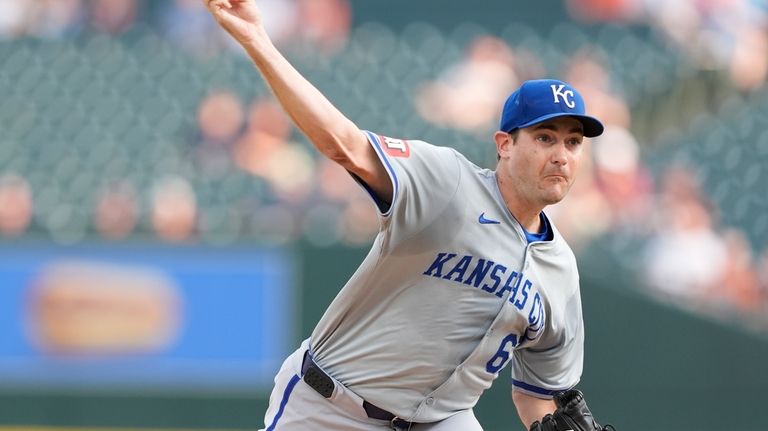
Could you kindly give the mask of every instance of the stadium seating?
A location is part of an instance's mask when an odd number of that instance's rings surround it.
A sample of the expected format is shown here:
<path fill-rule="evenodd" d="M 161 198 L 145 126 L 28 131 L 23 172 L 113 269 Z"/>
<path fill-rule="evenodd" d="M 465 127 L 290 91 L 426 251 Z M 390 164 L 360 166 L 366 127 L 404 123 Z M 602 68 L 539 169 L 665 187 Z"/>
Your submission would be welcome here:
<path fill-rule="evenodd" d="M 191 183 L 202 220 L 207 220 L 200 230 L 201 240 L 223 237 L 257 241 L 265 237 L 252 221 L 254 207 L 279 202 L 262 178 L 244 172 L 226 160 L 224 172 L 208 169 L 194 155 L 200 144 L 196 116 L 197 105 L 212 87 L 232 90 L 244 104 L 269 93 L 244 56 L 234 50 L 224 50 L 213 58 L 200 57 L 163 40 L 154 30 L 143 28 L 119 39 L 96 34 L 61 40 L 17 39 L 0 43 L 0 126 L 0 171 L 21 174 L 29 183 L 34 195 L 34 217 L 28 235 L 45 235 L 68 243 L 95 239 L 93 209 L 99 192 L 109 183 L 128 181 L 139 194 L 140 220 L 133 236 L 151 238 L 148 204 L 153 184 L 162 176 L 176 175 Z M 732 209 L 725 221 L 747 225 L 757 242 L 764 244 L 768 234 L 768 221 L 751 213 L 765 205 L 763 187 L 768 175 L 750 154 L 750 148 L 765 159 L 768 137 L 759 126 L 765 125 L 766 91 L 723 105 L 723 115 L 705 112 L 707 101 L 684 100 L 688 110 L 692 104 L 699 118 L 691 127 L 693 134 L 676 140 L 657 139 L 645 129 L 650 121 L 661 121 L 658 106 L 678 111 L 682 102 L 670 96 L 673 87 L 696 78 L 697 71 L 683 58 L 647 33 L 626 27 L 608 26 L 590 33 L 572 24 L 561 24 L 545 35 L 521 24 L 510 25 L 500 36 L 514 48 L 537 53 L 548 74 L 559 75 L 570 54 L 589 44 L 604 52 L 617 92 L 623 95 L 633 110 L 637 135 L 651 139 L 645 154 L 649 160 L 670 158 L 670 153 L 688 155 L 706 175 L 706 186 L 719 206 Z M 480 164 L 492 163 L 494 155 L 487 136 L 428 124 L 416 111 L 411 97 L 418 87 L 461 59 L 466 44 L 485 30 L 468 24 L 447 33 L 428 23 L 413 23 L 397 33 L 382 24 L 368 23 L 355 28 L 345 49 L 331 58 L 312 52 L 309 46 L 287 46 L 286 51 L 298 68 L 358 124 L 368 129 L 454 146 Z M 293 139 L 308 145 L 296 130 Z M 303 206 L 318 205 L 316 198 Z M 694 92 L 676 94 L 681 98 Z"/>

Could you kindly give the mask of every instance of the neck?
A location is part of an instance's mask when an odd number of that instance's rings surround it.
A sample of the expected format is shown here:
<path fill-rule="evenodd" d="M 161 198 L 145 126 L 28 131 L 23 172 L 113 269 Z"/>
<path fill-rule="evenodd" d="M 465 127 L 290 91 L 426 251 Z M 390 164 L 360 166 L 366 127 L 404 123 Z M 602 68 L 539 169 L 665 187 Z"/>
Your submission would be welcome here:
<path fill-rule="evenodd" d="M 545 205 L 528 201 L 522 197 L 520 193 L 516 190 L 514 183 L 509 179 L 497 173 L 496 178 L 503 199 L 509 211 L 525 230 L 532 233 L 538 233 L 541 229 L 541 220 L 539 216 Z"/>

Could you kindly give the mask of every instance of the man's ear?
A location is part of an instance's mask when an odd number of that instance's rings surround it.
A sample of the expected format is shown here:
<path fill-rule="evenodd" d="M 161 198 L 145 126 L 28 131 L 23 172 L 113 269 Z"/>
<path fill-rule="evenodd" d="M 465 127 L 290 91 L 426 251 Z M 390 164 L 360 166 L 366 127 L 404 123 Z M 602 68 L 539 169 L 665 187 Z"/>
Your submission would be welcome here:
<path fill-rule="evenodd" d="M 514 140 L 512 136 L 508 133 L 497 131 L 494 136 L 498 157 L 501 158 L 505 157 L 510 151 L 510 147 L 514 144 Z"/>

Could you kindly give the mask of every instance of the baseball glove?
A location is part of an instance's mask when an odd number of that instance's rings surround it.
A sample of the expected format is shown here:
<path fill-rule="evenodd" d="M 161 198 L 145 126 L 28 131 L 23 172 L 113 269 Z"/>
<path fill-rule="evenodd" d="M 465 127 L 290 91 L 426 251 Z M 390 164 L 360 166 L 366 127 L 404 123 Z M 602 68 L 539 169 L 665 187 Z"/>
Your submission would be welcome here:
<path fill-rule="evenodd" d="M 530 431 L 616 431 L 612 425 L 601 426 L 595 420 L 584 399 L 583 393 L 575 389 L 571 389 L 555 396 L 555 402 L 557 409 L 552 414 L 548 414 L 540 421 L 535 422 L 530 426 Z"/>

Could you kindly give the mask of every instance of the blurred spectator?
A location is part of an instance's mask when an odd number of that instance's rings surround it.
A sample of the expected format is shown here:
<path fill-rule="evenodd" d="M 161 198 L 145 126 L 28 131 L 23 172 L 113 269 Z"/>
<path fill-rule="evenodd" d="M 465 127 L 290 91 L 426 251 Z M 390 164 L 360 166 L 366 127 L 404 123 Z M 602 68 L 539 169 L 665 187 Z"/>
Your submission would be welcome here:
<path fill-rule="evenodd" d="M 233 157 L 237 166 L 249 173 L 265 177 L 271 160 L 276 151 L 287 143 L 291 132 L 291 124 L 287 116 L 279 105 L 270 98 L 255 100 L 249 109 L 246 133 L 238 139 L 233 149 Z"/>
<path fill-rule="evenodd" d="M 728 71 L 735 85 L 742 90 L 754 90 L 764 83 L 768 74 L 768 7 L 764 1 L 736 0 L 682 0 L 674 1 L 652 0 L 567 0 L 568 8 L 572 16 L 584 21 L 610 21 L 617 22 L 644 21 L 659 30 L 669 43 L 685 53 L 699 68 L 707 70 L 711 69 Z"/>
<path fill-rule="evenodd" d="M 348 0 L 298 0 L 298 29 L 300 37 L 310 42 L 313 47 L 326 54 L 334 54 L 346 45 L 351 27 L 351 8 Z"/>
<path fill-rule="evenodd" d="M 768 309 L 768 249 L 764 249 L 756 264 L 756 270 L 758 281 L 761 299 L 763 306 L 764 310 Z"/>
<path fill-rule="evenodd" d="M 315 180 L 314 175 L 315 163 L 309 151 L 297 144 L 290 142 L 291 124 L 283 110 L 271 99 L 256 100 L 250 108 L 248 126 L 244 135 L 238 140 L 233 149 L 233 155 L 235 162 L 241 169 L 266 179 L 276 197 L 289 202 L 297 202 L 305 198 L 312 191 Z"/>
<path fill-rule="evenodd" d="M 90 3 L 90 25 L 97 31 L 115 35 L 120 34 L 130 29 L 133 25 L 137 17 L 138 12 L 138 7 L 137 0 L 92 0 Z"/>
<path fill-rule="evenodd" d="M 572 16 L 582 21 L 589 22 L 599 22 L 603 21 L 618 22 L 631 22 L 638 18 L 641 11 L 640 2 L 636 0 L 567 0 L 566 5 L 568 10 Z"/>
<path fill-rule="evenodd" d="M 488 36 L 482 36 L 473 41 L 467 50 L 464 59 L 447 70 L 435 81 L 424 84 L 417 92 L 415 103 L 419 114 L 426 120 L 436 125 L 470 131 L 486 131 L 494 125 L 498 118 L 500 108 L 508 96 L 520 84 L 515 69 L 515 54 L 503 40 Z"/>
<path fill-rule="evenodd" d="M 0 37 L 16 37 L 26 33 L 27 26 L 34 10 L 34 3 L 27 0 L 0 0 Z"/>
<path fill-rule="evenodd" d="M 132 186 L 126 182 L 119 182 L 105 187 L 101 192 L 98 198 L 95 209 L 95 221 L 96 229 L 103 238 L 114 240 L 122 239 L 132 232 L 136 225 L 139 211 L 136 193 Z"/>
<path fill-rule="evenodd" d="M 203 99 L 198 107 L 197 116 L 198 126 L 205 144 L 224 145 L 232 143 L 240 132 L 244 121 L 244 114 L 241 102 L 235 94 L 227 90 L 218 90 L 210 93 Z"/>
<path fill-rule="evenodd" d="M 305 219 L 304 234 L 309 240 L 318 245 L 329 245 L 340 241 L 348 245 L 358 246 L 369 243 L 378 230 L 379 225 L 373 202 L 367 193 L 363 191 L 346 170 L 334 162 L 325 158 L 321 158 L 317 161 L 318 165 L 315 181 L 323 203 L 312 208 Z M 322 232 L 314 232 L 310 229 L 322 229 Z"/>
<path fill-rule="evenodd" d="M 611 78 L 602 58 L 603 54 L 595 47 L 580 50 L 571 56 L 566 68 L 564 80 L 579 90 L 583 97 L 590 114 L 600 119 L 607 126 L 616 126 L 626 129 L 630 127 L 630 111 L 625 101 L 611 89 Z"/>
<path fill-rule="evenodd" d="M 758 276 L 753 266 L 753 258 L 751 246 L 743 232 L 731 229 L 724 234 L 724 238 L 727 249 L 727 260 L 723 278 L 712 293 L 713 301 L 720 295 L 724 301 L 742 312 L 757 312 L 762 310 L 762 297 L 758 280 Z"/>
<path fill-rule="evenodd" d="M 701 44 L 714 62 L 714 66 L 729 71 L 733 81 L 741 90 L 752 90 L 762 85 L 766 77 L 768 49 L 766 39 L 766 33 L 768 22 L 765 15 L 751 2 L 746 0 L 711 0 L 696 2 L 700 25 L 697 32 Z M 683 50 L 689 45 L 691 41 L 684 41 Z"/>
<path fill-rule="evenodd" d="M 160 30 L 172 42 L 188 52 L 205 57 L 211 57 L 222 54 L 222 47 L 242 56 L 243 52 L 239 45 L 231 41 L 211 17 L 203 2 L 199 0 L 173 0 L 165 2 L 161 5 L 158 13 Z M 294 0 L 259 0 L 259 7 L 267 30 L 273 42 L 279 45 L 290 39 L 296 33 L 297 23 L 297 6 Z"/>
<path fill-rule="evenodd" d="M 600 191 L 610 206 L 614 226 L 619 225 L 631 229 L 641 228 L 648 220 L 653 204 L 651 176 L 646 167 L 641 163 L 638 143 L 628 130 L 614 126 L 607 126 L 603 135 L 593 140 L 593 152 L 596 182 Z"/>
<path fill-rule="evenodd" d="M 657 29 L 675 46 L 684 50 L 694 58 L 704 58 L 700 34 L 701 18 L 693 1 L 685 0 L 676 2 L 652 1 L 646 11 L 649 22 Z"/>
<path fill-rule="evenodd" d="M 151 221 L 156 234 L 163 240 L 174 242 L 182 242 L 190 239 L 195 232 L 197 220 L 197 204 L 194 190 L 184 178 L 169 176 L 157 181 L 152 190 L 151 203 Z"/>
<path fill-rule="evenodd" d="M 304 24 L 300 21 L 298 11 L 299 7 L 296 0 L 259 0 L 259 6 L 267 32 L 275 43 L 279 45 L 284 43 L 292 38 L 299 27 Z"/>
<path fill-rule="evenodd" d="M 0 0 L 0 37 L 18 37 L 27 35 L 51 38 L 58 38 L 71 35 L 81 29 L 85 20 L 85 8 L 82 0 L 39 0 L 35 1 L 13 0 Z"/>
<path fill-rule="evenodd" d="M 81 30 L 85 20 L 85 11 L 83 0 L 40 0 L 30 3 L 35 5 L 34 12 L 28 30 L 28 34 L 42 37 L 55 38 L 60 38 L 65 36 L 69 36 Z"/>
<path fill-rule="evenodd" d="M 197 120 L 200 137 L 202 141 L 194 151 L 197 163 L 201 170 L 207 175 L 213 177 L 219 177 L 225 175 L 232 167 L 232 162 L 230 156 L 231 147 L 240 135 L 243 127 L 245 114 L 241 103 L 237 96 L 228 90 L 217 90 L 207 95 L 198 105 Z"/>
<path fill-rule="evenodd" d="M 343 202 L 362 197 L 366 197 L 365 192 L 364 193 L 346 170 L 336 163 L 325 158 L 321 158 L 318 162 L 317 185 L 324 199 L 333 202 Z"/>
<path fill-rule="evenodd" d="M 743 90 L 755 90 L 762 86 L 765 82 L 768 75 L 768 26 L 757 28 L 753 26 L 737 29 L 735 44 L 729 66 L 729 70 L 732 80 L 737 87 Z"/>
<path fill-rule="evenodd" d="M 646 249 L 646 272 L 647 282 L 659 292 L 685 297 L 699 305 L 706 300 L 706 295 L 713 289 L 718 287 L 725 274 L 728 250 L 724 241 L 714 230 L 712 215 L 708 205 L 701 197 L 697 181 L 692 172 L 684 168 L 674 167 L 667 171 L 662 182 L 661 196 L 659 200 L 660 214 L 657 230 Z"/>
<path fill-rule="evenodd" d="M 290 143 L 283 146 L 276 150 L 268 165 L 265 177 L 269 183 L 275 196 L 283 201 L 296 203 L 304 201 L 311 192 L 315 181 L 315 169 L 314 160 L 307 149 L 297 144 Z"/>
<path fill-rule="evenodd" d="M 31 189 L 25 178 L 13 173 L 6 173 L 0 177 L 0 235 L 7 237 L 17 237 L 25 232 L 31 221 L 33 205 Z"/>
<path fill-rule="evenodd" d="M 221 32 L 202 1 L 198 0 L 171 0 L 163 3 L 158 13 L 159 17 L 160 31 L 172 42 L 189 52 L 202 54 L 204 56 L 209 56 L 217 54 L 218 48 L 223 45 Z"/>

